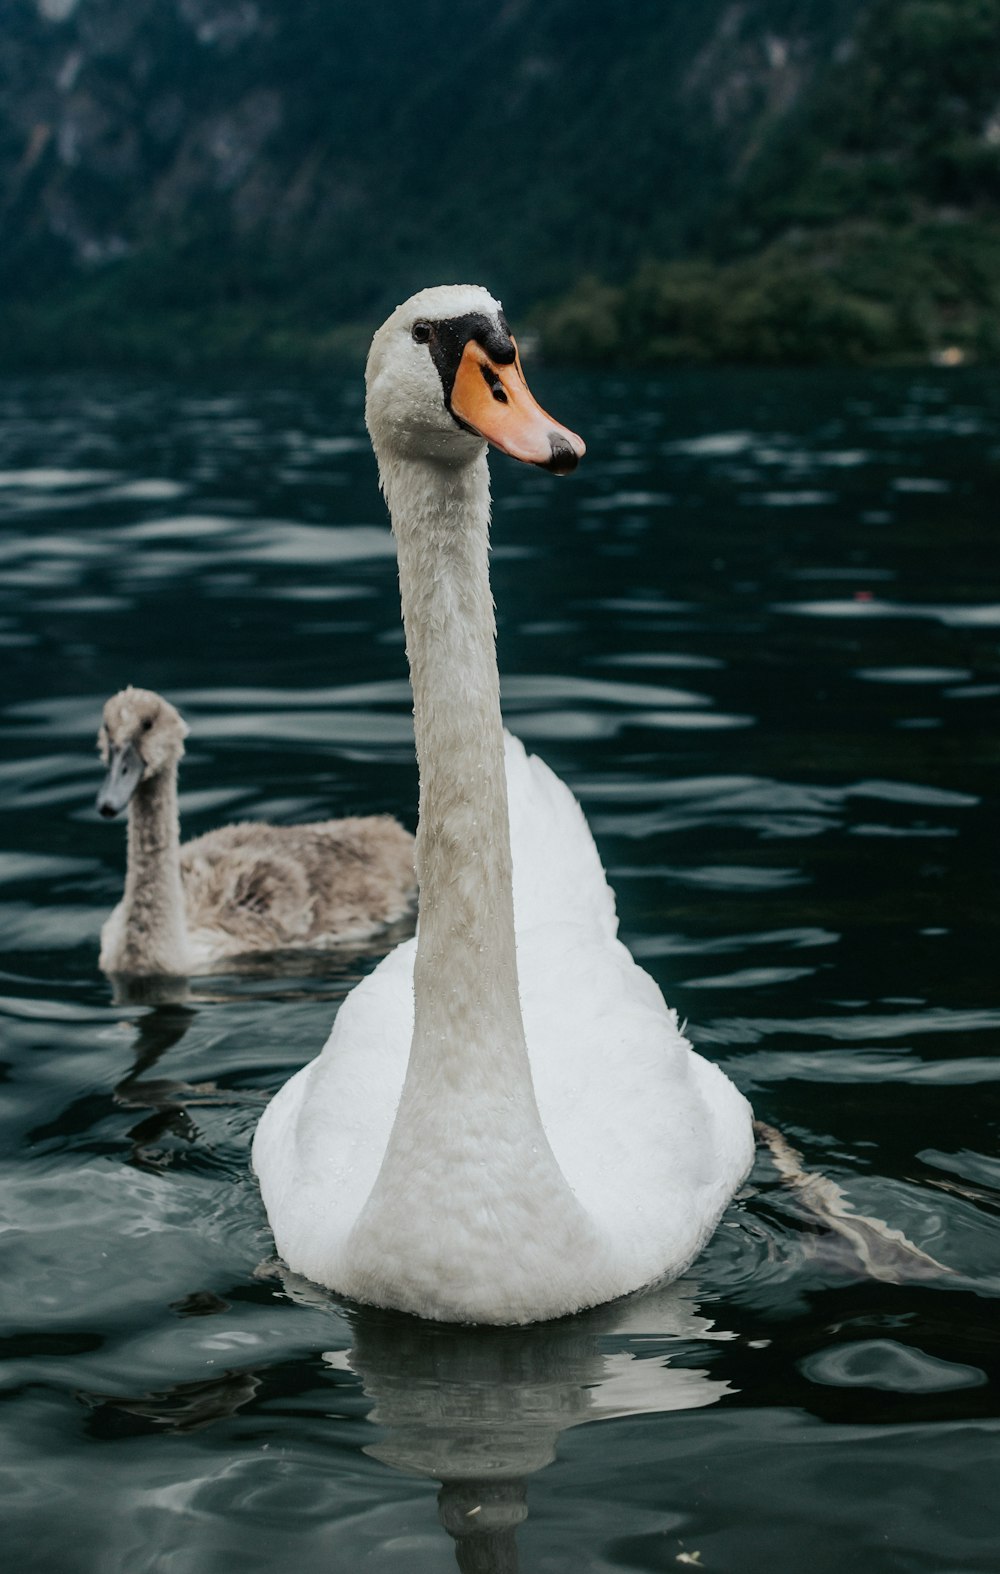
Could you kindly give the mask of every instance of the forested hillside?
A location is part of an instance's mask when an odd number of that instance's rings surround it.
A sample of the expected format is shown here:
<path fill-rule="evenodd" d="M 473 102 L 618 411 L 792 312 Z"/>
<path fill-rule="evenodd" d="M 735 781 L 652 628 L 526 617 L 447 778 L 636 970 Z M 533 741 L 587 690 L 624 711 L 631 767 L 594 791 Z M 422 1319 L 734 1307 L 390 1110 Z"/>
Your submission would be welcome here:
<path fill-rule="evenodd" d="M 778 362 L 1000 359 L 1000 0 L 873 0 L 859 9 L 855 31 L 830 66 L 784 115 L 774 120 L 750 159 L 734 169 L 690 260 L 645 259 L 624 284 L 595 272 L 542 314 L 550 350 L 585 358 L 639 361 L 718 360 Z"/>
<path fill-rule="evenodd" d="M 41 362 L 135 357 L 190 362 L 227 357 L 318 357 L 358 345 L 387 306 L 428 280 L 474 278 L 493 286 L 522 320 L 531 312 L 553 354 L 606 359 L 870 359 L 933 353 L 952 341 L 979 357 L 997 354 L 997 206 L 1000 163 L 1000 0 L 718 0 L 692 7 L 687 0 L 462 0 L 389 0 L 367 7 L 316 0 L 0 0 L 0 328 L 8 358 Z"/>

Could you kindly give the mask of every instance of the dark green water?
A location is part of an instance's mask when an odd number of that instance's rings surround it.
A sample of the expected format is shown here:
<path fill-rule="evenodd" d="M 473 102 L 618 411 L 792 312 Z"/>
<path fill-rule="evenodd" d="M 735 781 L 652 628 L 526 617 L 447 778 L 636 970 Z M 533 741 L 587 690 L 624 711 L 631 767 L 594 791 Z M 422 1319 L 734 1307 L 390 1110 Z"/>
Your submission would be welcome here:
<path fill-rule="evenodd" d="M 1000 388 L 984 374 L 890 375 L 691 375 L 661 380 L 535 378 L 542 401 L 589 439 L 586 465 L 564 483 L 495 458 L 495 578 L 507 720 L 580 794 L 619 898 L 625 937 L 688 1021 L 690 1034 L 857 1213 L 902 1232 L 940 1268 L 868 1226 L 832 1229 L 764 1155 L 700 1261 L 669 1291 L 562 1323 L 523 1331 L 452 1330 L 350 1308 L 280 1271 L 247 1161 L 262 1101 L 323 1044 L 340 998 L 373 959 L 355 956 L 289 974 L 197 980 L 186 997 L 117 1004 L 96 968 L 98 928 L 121 888 L 124 831 L 97 819 L 94 738 L 103 699 L 128 681 L 163 690 L 193 726 L 181 782 L 186 834 L 241 816 L 297 819 L 388 808 L 413 824 L 416 782 L 392 551 L 353 382 L 246 389 L 85 380 L 0 382 L 0 943 L 2 1047 L 4 1546 L 10 1568 L 68 1574 L 213 1574 L 219 1570 L 370 1571 L 657 1571 L 697 1567 L 723 1574 L 997 1570 L 1000 976 L 997 896 Z"/>

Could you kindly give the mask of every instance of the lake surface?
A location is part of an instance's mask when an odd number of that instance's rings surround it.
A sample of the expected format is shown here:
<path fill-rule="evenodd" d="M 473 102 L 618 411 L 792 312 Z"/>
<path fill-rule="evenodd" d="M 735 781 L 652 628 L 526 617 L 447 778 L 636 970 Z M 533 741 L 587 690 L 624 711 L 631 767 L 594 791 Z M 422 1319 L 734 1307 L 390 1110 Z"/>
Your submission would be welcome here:
<path fill-rule="evenodd" d="M 217 1571 L 658 1571 L 697 1567 L 723 1574 L 997 1570 L 1000 936 L 997 853 L 1000 669 L 1000 384 L 986 373 L 686 374 L 667 378 L 565 377 L 539 369 L 535 391 L 590 444 L 578 475 L 560 482 L 495 455 L 494 576 L 506 720 L 580 795 L 619 900 L 624 937 L 687 1022 L 696 1047 L 723 1066 L 823 1184 L 790 1185 L 767 1149 L 700 1260 L 670 1289 L 567 1321 L 525 1330 L 456 1330 L 350 1307 L 281 1269 L 247 1160 L 262 1103 L 323 1044 L 340 999 L 376 956 L 351 954 L 272 975 L 236 972 L 145 1000 L 117 1001 L 96 966 L 99 926 L 121 890 L 125 829 L 97 819 L 94 739 L 103 700 L 128 681 L 165 692 L 191 722 L 180 804 L 188 837 L 236 817 L 297 820 L 379 809 L 414 824 L 416 779 L 393 550 L 362 423 L 359 381 L 201 386 L 96 378 L 0 381 L 0 940 L 2 1061 L 4 1540 L 9 1567 L 60 1574 L 213 1574 Z"/>

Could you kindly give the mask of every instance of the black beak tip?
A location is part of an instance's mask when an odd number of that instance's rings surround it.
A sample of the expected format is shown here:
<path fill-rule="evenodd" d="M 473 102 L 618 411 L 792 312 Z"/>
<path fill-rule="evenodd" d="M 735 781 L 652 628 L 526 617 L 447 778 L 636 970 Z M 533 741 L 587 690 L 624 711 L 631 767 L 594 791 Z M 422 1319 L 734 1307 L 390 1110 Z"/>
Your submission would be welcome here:
<path fill-rule="evenodd" d="M 96 803 L 96 807 L 99 813 L 103 818 L 108 819 L 114 818 L 117 815 L 118 811 L 112 804 L 99 798 Z"/>
<path fill-rule="evenodd" d="M 567 440 L 559 434 L 551 433 L 549 437 L 551 455 L 547 468 L 552 472 L 558 475 L 568 474 L 577 468 L 579 457 L 575 450 Z"/>

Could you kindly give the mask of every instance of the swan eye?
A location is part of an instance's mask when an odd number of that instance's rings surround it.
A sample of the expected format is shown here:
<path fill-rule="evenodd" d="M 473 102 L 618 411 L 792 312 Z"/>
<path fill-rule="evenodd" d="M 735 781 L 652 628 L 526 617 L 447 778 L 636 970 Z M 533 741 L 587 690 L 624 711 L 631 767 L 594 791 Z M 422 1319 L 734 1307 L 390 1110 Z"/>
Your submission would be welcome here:
<path fill-rule="evenodd" d="M 141 728 L 142 732 L 148 732 L 153 727 L 153 718 L 147 717 L 142 721 Z"/>
<path fill-rule="evenodd" d="M 425 344 L 429 342 L 431 338 L 432 332 L 431 324 L 427 321 L 421 319 L 414 323 L 411 332 L 414 341 L 421 344 Z"/>

